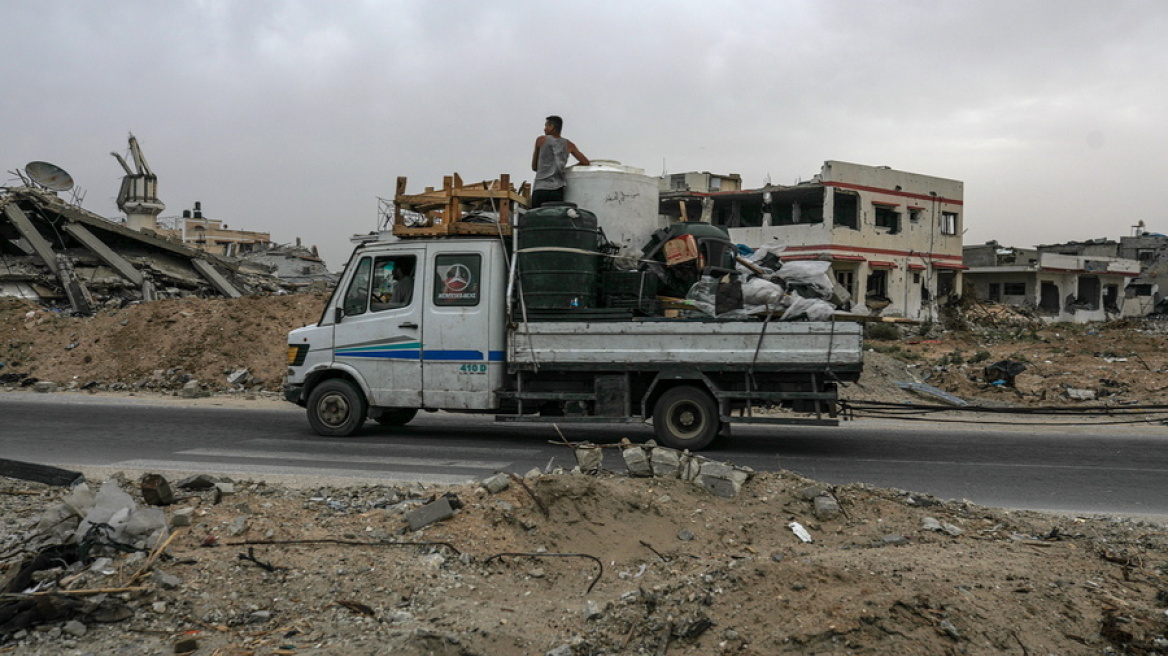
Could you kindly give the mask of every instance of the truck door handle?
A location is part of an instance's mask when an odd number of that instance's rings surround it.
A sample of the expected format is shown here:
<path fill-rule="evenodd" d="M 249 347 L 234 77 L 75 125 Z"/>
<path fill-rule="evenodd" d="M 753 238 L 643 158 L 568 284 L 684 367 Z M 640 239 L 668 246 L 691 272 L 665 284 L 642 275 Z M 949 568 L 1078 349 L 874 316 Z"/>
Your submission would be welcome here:
<path fill-rule="evenodd" d="M 413 322 L 406 322 L 399 324 L 399 328 L 417 329 L 418 325 Z"/>

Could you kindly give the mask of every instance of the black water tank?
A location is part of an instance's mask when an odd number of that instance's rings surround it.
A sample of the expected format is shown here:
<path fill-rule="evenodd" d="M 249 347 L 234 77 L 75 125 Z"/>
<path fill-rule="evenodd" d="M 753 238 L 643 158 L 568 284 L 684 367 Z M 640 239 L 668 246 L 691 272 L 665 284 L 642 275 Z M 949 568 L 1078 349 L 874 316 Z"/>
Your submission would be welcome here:
<path fill-rule="evenodd" d="M 524 214 L 519 222 L 518 253 L 520 291 L 527 307 L 537 309 L 576 309 L 596 307 L 600 261 L 599 249 L 600 239 L 597 218 L 592 212 L 565 203 L 545 205 Z M 573 249 L 577 252 L 550 251 L 523 252 L 528 249 L 538 249 L 548 247 Z"/>

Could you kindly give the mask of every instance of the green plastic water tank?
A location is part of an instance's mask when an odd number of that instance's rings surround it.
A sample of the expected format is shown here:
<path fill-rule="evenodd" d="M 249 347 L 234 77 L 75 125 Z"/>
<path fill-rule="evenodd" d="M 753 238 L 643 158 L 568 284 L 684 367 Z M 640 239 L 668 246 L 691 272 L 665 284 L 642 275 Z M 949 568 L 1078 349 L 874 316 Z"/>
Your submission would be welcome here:
<path fill-rule="evenodd" d="M 597 307 L 597 296 L 600 260 L 598 253 L 600 242 L 597 218 L 593 213 L 570 204 L 553 204 L 534 209 L 524 214 L 519 222 L 518 259 L 520 291 L 527 307 L 537 309 L 580 309 Z M 535 252 L 523 251 L 548 247 L 573 249 L 580 252 L 551 251 Z"/>

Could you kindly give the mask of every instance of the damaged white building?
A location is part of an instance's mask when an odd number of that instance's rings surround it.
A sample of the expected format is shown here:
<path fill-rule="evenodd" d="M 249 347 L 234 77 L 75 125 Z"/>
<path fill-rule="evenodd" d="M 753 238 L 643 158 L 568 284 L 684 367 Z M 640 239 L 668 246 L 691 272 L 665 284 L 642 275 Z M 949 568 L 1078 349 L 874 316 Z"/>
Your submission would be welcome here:
<path fill-rule="evenodd" d="M 665 175 L 661 180 L 661 213 L 675 220 L 688 216 L 728 228 L 733 241 L 753 247 L 777 242 L 786 245 L 783 261 L 818 260 L 830 262 L 833 279 L 852 296 L 852 311 L 927 320 L 937 319 L 941 305 L 959 297 L 962 287 L 963 182 L 902 171 L 883 166 L 870 166 L 831 160 L 809 181 L 789 186 L 770 185 L 758 190 L 741 190 L 738 175 Z M 710 181 L 709 188 L 693 188 L 694 181 Z"/>

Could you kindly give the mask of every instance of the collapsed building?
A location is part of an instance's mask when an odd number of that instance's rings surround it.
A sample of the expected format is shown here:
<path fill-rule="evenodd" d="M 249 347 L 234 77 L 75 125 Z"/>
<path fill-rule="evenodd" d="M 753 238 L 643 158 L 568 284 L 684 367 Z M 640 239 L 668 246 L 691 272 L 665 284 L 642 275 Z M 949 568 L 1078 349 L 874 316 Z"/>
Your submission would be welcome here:
<path fill-rule="evenodd" d="M 965 273 L 967 287 L 979 298 L 993 302 L 1000 302 L 1031 310 L 1044 321 L 1083 323 L 1121 317 L 1143 316 L 1148 310 L 1137 302 L 1126 302 L 1125 286 L 1140 273 L 1139 263 L 1134 260 L 1106 254 L 1113 251 L 1043 246 L 1030 249 L 1003 246 L 994 240 L 985 244 L 964 246 L 965 263 L 970 267 Z"/>
<path fill-rule="evenodd" d="M 137 168 L 133 170 L 118 156 L 127 173 L 117 200 L 127 217 L 125 224 L 110 220 L 82 208 L 75 197 L 68 201 L 59 195 L 73 188 L 73 180 L 64 170 L 45 162 L 32 162 L 16 174 L 20 183 L 0 188 L 0 296 L 34 299 L 43 303 L 64 305 L 77 314 L 89 314 L 103 306 L 189 295 L 232 297 L 280 289 L 279 281 L 269 276 L 247 275 L 237 264 L 157 235 L 149 227 L 164 207 L 157 199 L 157 182 L 131 136 L 131 148 Z"/>
<path fill-rule="evenodd" d="M 90 314 L 100 307 L 181 296 L 228 297 L 293 290 L 297 288 L 326 286 L 336 282 L 312 248 L 273 245 L 266 233 L 251 233 L 248 248 L 217 248 L 225 238 L 239 241 L 238 235 L 227 235 L 208 242 L 204 231 L 210 227 L 200 214 L 184 213 L 184 221 L 198 223 L 204 232 L 171 229 L 160 225 L 159 215 L 166 208 L 158 196 L 158 178 L 149 166 L 134 135 L 129 136 L 129 159 L 111 152 L 125 172 L 117 197 L 117 206 L 125 215 L 124 221 L 113 221 L 82 208 L 76 191 L 68 200 L 61 195 L 75 187 L 70 174 L 49 162 L 32 162 L 14 173 L 18 182 L 0 188 L 0 297 L 25 298 L 52 305 L 64 305 L 77 314 Z"/>
<path fill-rule="evenodd" d="M 242 274 L 237 264 L 144 232 L 135 231 L 62 200 L 50 190 L 27 186 L 0 188 L 0 296 L 27 298 L 52 304 L 65 303 L 77 314 L 89 314 L 103 305 L 123 305 L 129 302 L 190 295 L 233 297 L 281 288 L 277 279 Z"/>

